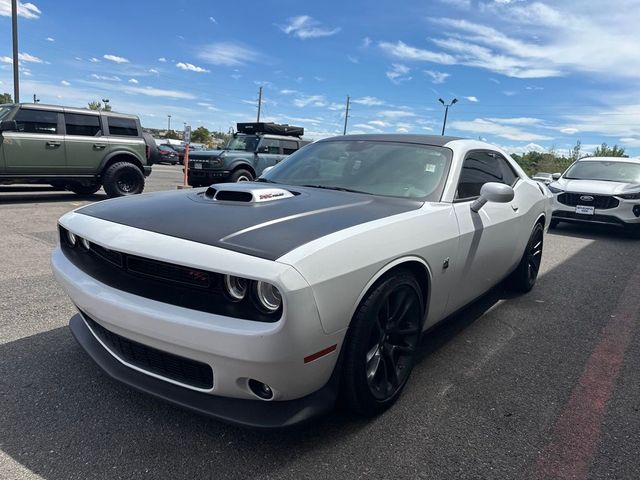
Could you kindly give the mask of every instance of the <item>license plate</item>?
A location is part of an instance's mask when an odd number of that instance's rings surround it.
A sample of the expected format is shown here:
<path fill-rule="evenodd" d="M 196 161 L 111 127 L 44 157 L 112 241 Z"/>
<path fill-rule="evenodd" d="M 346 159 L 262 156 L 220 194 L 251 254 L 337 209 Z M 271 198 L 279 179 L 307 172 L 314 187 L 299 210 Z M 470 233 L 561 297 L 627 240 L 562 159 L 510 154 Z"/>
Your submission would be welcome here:
<path fill-rule="evenodd" d="M 594 215 L 595 211 L 595 207 L 591 206 L 583 206 L 577 205 L 576 208 L 575 212 L 578 214 L 589 215 Z"/>
<path fill-rule="evenodd" d="M 203 169 L 202 168 L 202 164 L 198 163 L 194 163 L 196 164 L 193 164 L 193 168 L 199 170 Z"/>

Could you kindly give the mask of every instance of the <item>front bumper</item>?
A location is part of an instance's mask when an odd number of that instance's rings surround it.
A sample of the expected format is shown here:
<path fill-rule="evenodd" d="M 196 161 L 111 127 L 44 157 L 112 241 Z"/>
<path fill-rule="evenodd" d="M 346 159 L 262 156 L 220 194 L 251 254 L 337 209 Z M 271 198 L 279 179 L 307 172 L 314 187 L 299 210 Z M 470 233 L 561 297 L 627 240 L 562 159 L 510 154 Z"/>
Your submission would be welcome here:
<path fill-rule="evenodd" d="M 148 177 L 152 172 L 152 166 L 150 165 L 147 165 L 143 166 L 143 173 L 145 177 Z"/>
<path fill-rule="evenodd" d="M 300 399 L 276 402 L 218 397 L 180 387 L 129 368 L 114 358 L 98 341 L 79 313 L 70 319 L 70 328 L 74 337 L 95 362 L 111 377 L 136 389 L 182 407 L 219 420 L 248 427 L 261 428 L 287 428 L 304 423 L 331 410 L 335 404 L 338 388 L 338 380 L 337 369 L 329 382 L 319 390 Z"/>
<path fill-rule="evenodd" d="M 203 185 L 215 183 L 221 183 L 227 181 L 231 176 L 231 171 L 227 170 L 197 170 L 189 167 L 188 176 L 188 181 L 190 185 Z"/>
<path fill-rule="evenodd" d="M 593 215 L 576 213 L 576 206 L 570 206 L 559 202 L 556 195 L 554 195 L 552 206 L 553 206 L 552 219 L 565 222 L 580 223 L 602 224 L 623 227 L 630 225 L 640 225 L 640 201 L 619 199 L 618 207 L 603 209 L 596 208 Z M 589 206 L 589 204 L 584 205 Z"/>

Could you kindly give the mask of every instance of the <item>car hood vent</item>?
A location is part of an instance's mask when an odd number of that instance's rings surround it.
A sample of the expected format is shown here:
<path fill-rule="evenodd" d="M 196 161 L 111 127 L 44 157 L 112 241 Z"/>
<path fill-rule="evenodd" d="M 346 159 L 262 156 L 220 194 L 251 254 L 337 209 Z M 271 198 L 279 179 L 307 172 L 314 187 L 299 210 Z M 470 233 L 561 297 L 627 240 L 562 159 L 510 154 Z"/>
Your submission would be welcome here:
<path fill-rule="evenodd" d="M 211 200 L 244 203 L 261 203 L 294 197 L 296 194 L 281 188 L 276 188 L 264 187 L 252 182 L 240 182 L 238 183 L 216 184 L 209 187 L 204 194 L 206 198 Z"/>

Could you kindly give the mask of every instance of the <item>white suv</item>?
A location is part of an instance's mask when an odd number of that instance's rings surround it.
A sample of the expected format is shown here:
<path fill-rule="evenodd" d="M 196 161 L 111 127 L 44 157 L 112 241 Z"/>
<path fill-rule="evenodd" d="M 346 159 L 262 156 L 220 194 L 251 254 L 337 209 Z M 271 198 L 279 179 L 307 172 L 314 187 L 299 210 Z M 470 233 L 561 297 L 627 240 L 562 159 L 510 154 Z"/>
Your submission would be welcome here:
<path fill-rule="evenodd" d="M 636 235 L 640 235 L 640 158 L 604 157 L 588 157 L 573 163 L 561 177 L 554 173 L 556 180 L 548 186 L 554 195 L 552 220 L 549 227 L 554 228 L 560 222 L 581 222 L 607 224 L 626 228 Z"/>

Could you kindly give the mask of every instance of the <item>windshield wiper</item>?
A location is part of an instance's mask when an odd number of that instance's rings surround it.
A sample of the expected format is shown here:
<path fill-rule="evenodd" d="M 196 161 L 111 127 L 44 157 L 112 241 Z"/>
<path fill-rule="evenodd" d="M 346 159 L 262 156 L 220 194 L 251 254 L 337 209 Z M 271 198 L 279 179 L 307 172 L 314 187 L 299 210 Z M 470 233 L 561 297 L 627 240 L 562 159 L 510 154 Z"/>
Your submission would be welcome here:
<path fill-rule="evenodd" d="M 366 192 L 342 187 L 332 186 L 321 185 L 309 184 L 301 185 L 301 186 L 306 187 L 322 189 L 341 191 L 353 193 L 369 194 L 370 196 L 370 193 Z"/>

